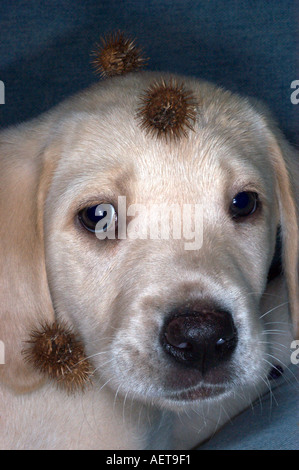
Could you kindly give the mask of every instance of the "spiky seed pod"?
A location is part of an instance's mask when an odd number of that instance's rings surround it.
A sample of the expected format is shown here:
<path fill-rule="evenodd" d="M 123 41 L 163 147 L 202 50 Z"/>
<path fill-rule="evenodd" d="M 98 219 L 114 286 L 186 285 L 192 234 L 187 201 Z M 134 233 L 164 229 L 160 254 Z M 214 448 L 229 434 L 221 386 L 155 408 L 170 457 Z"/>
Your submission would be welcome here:
<path fill-rule="evenodd" d="M 51 324 L 47 323 L 40 325 L 38 329 L 31 331 L 27 345 L 23 352 L 26 361 L 31 364 L 44 375 L 53 380 L 61 387 L 70 393 L 83 390 L 90 381 L 92 373 L 91 366 L 85 355 L 83 345 L 76 337 L 73 331 L 65 324 L 55 322 Z"/>
<path fill-rule="evenodd" d="M 172 138 L 176 139 L 187 135 L 187 128 L 194 130 L 193 125 L 196 119 L 196 111 L 197 103 L 191 91 L 186 90 L 183 84 L 178 84 L 175 79 L 170 79 L 168 84 L 163 78 L 160 82 L 156 81 L 152 83 L 145 93 L 141 98 L 141 104 L 137 112 L 137 117 L 140 123 L 140 126 L 148 132 L 159 137 Z"/>
<path fill-rule="evenodd" d="M 142 55 L 142 49 L 136 46 L 135 41 L 130 38 L 127 38 L 123 32 L 118 31 L 110 34 L 107 36 L 101 39 L 101 44 L 96 44 L 96 50 L 92 52 L 93 58 L 92 63 L 95 69 L 95 71 L 103 77 L 110 77 L 116 75 L 120 75 L 140 69 L 146 64 L 147 60 Z"/>

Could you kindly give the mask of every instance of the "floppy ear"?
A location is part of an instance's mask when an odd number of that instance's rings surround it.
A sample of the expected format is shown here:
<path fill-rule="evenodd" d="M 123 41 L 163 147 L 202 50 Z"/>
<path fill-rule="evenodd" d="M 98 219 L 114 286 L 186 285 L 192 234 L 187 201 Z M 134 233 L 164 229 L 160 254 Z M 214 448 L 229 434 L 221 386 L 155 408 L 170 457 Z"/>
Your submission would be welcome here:
<path fill-rule="evenodd" d="M 24 362 L 24 358 L 22 353 L 31 328 L 44 319 L 54 321 L 54 313 L 48 287 L 45 266 L 43 239 L 43 205 L 50 179 L 52 162 L 45 158 L 41 143 L 43 132 L 34 126 L 28 124 L 2 132 L 0 136 L 0 274 L 1 281 L 0 290 L 0 340 L 4 343 L 5 355 L 5 364 L 0 364 L 0 381 L 20 393 L 26 392 L 35 388 L 41 384 L 43 380 L 40 375 Z"/>
<path fill-rule="evenodd" d="M 279 205 L 282 242 L 282 257 L 283 269 L 287 287 L 289 300 L 289 307 L 293 323 L 294 333 L 295 338 L 299 338 L 299 298 L 298 275 L 298 249 L 299 244 L 298 223 L 299 171 L 299 156 L 293 148 L 289 145 L 279 131 L 268 123 L 268 134 L 269 150 L 275 172 Z"/>

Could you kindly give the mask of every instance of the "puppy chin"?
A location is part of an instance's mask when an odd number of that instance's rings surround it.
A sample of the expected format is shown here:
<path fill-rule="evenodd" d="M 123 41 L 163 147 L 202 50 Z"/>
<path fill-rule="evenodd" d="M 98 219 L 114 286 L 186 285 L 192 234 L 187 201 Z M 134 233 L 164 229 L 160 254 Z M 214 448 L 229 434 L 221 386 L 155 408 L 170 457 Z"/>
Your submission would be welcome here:
<path fill-rule="evenodd" d="M 202 403 L 213 402 L 214 400 L 218 402 L 220 397 L 224 397 L 229 395 L 232 391 L 233 387 L 224 386 L 220 387 L 199 385 L 200 386 L 176 392 L 166 392 L 164 396 L 160 397 L 158 401 L 158 405 L 163 409 L 167 409 L 170 411 L 178 412 L 189 407 L 193 407 Z"/>

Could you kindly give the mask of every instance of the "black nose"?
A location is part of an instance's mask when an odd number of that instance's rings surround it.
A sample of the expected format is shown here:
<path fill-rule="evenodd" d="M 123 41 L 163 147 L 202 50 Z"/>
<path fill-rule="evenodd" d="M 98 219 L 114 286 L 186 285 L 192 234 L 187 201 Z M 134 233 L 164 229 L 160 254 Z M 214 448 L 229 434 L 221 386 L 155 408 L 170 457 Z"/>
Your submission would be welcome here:
<path fill-rule="evenodd" d="M 199 368 L 203 374 L 216 365 L 229 359 L 237 344 L 237 331 L 234 325 L 232 317 L 229 312 L 212 310 L 192 311 L 189 310 L 183 313 L 173 312 L 166 322 L 161 337 L 162 346 L 169 355 L 178 362 L 188 366 Z"/>

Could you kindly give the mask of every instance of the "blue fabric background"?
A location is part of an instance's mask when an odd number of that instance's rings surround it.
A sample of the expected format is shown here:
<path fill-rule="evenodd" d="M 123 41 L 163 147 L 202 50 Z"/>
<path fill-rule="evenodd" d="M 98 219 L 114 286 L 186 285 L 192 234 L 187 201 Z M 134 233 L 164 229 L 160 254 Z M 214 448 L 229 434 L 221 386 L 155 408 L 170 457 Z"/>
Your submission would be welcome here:
<path fill-rule="evenodd" d="M 299 9 L 298 0 L 134 0 L 13 0 L 0 0 L 0 78 L 6 85 L 6 104 L 0 107 L 0 126 L 6 126 L 38 115 L 66 97 L 96 80 L 90 65 L 90 53 L 100 36 L 112 30 L 121 29 L 136 37 L 150 59 L 150 68 L 154 70 L 168 70 L 196 76 L 211 80 L 228 88 L 263 99 L 273 111 L 282 129 L 290 141 L 299 143 L 298 130 L 299 105 L 293 105 L 290 100 L 291 90 L 290 85 L 293 80 L 299 79 L 298 65 Z"/>
<path fill-rule="evenodd" d="M 255 402 L 254 406 L 242 413 L 230 422 L 208 442 L 201 446 L 200 450 L 299 450 L 299 400 L 298 391 L 299 383 L 298 366 L 291 366 L 277 382 L 271 382 L 271 392 Z"/>
<path fill-rule="evenodd" d="M 265 101 L 276 117 L 282 129 L 291 142 L 299 144 L 299 106 L 291 103 L 291 82 L 299 79 L 299 46 L 299 9 L 298 0 L 171 0 L 99 0 L 0 0 L 0 78 L 5 84 L 5 105 L 0 105 L 0 126 L 4 127 L 33 117 L 48 109 L 70 95 L 97 80 L 90 65 L 90 53 L 101 35 L 116 29 L 121 29 L 135 37 L 150 59 L 149 68 L 153 70 L 169 70 L 208 79 L 242 94 L 252 95 Z M 270 412 L 270 396 L 265 397 L 260 413 L 249 410 L 241 415 L 203 447 L 211 449 L 298 449 L 298 385 L 291 376 L 292 386 L 286 380 L 279 390 L 279 406 L 273 405 Z"/>

